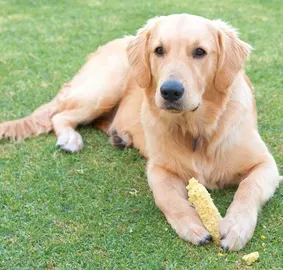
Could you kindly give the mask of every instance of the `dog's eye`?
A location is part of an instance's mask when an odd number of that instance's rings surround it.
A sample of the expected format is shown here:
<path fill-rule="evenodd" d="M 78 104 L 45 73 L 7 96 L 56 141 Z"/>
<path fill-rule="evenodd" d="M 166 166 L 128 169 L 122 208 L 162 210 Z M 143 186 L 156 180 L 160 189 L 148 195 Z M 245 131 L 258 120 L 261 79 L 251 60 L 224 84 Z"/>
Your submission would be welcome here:
<path fill-rule="evenodd" d="M 193 52 L 193 57 L 196 58 L 202 58 L 203 57 L 207 54 L 206 51 L 201 48 L 196 48 Z"/>
<path fill-rule="evenodd" d="M 164 55 L 164 51 L 163 47 L 160 46 L 156 48 L 155 51 L 154 51 L 157 56 L 163 56 Z"/>

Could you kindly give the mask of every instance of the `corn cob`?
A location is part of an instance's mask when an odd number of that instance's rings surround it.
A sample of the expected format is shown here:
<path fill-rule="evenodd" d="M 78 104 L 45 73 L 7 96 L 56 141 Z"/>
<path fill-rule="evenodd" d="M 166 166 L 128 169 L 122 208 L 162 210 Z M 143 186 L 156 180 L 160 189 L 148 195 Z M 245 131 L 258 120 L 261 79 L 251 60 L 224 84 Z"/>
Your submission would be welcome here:
<path fill-rule="evenodd" d="M 198 182 L 195 178 L 191 178 L 187 187 L 188 193 L 188 200 L 195 208 L 202 221 L 204 226 L 211 235 L 213 240 L 216 244 L 220 244 L 220 240 L 219 223 L 221 219 L 221 216 L 218 210 L 214 204 L 212 199 L 210 195 L 204 186 Z"/>

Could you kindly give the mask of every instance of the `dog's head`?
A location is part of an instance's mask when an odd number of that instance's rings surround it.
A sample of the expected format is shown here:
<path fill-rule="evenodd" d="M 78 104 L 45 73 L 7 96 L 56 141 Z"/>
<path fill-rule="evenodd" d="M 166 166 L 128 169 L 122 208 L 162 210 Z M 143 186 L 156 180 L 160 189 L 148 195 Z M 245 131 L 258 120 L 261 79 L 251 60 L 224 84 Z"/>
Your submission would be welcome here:
<path fill-rule="evenodd" d="M 147 89 L 147 96 L 158 108 L 172 112 L 195 111 L 202 103 L 202 97 L 205 92 L 213 86 L 217 91 L 226 91 L 232 83 L 236 76 L 243 67 L 246 59 L 250 53 L 251 47 L 247 44 L 238 38 L 236 30 L 220 20 L 213 21 L 196 16 L 185 14 L 160 17 L 149 20 L 145 27 L 139 30 L 136 36 L 128 47 L 128 56 L 131 69 L 139 86 Z"/>

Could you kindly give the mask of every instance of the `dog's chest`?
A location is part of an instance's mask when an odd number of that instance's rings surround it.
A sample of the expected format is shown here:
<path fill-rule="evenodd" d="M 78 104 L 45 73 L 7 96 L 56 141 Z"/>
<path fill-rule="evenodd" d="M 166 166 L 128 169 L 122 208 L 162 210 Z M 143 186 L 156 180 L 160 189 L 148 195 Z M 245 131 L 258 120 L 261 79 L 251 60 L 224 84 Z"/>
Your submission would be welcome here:
<path fill-rule="evenodd" d="M 160 151 L 159 155 L 160 161 L 163 159 L 163 163 L 166 168 L 180 176 L 184 181 L 188 181 L 191 177 L 195 177 L 208 188 L 214 189 L 217 188 L 222 188 L 226 186 L 238 184 L 239 180 L 240 179 L 232 165 L 225 155 L 221 155 L 209 156 L 207 152 L 209 145 L 201 139 L 196 142 L 191 138 L 185 143 L 177 143 L 170 146 L 168 145 L 164 147 L 164 151 Z"/>
<path fill-rule="evenodd" d="M 216 158 L 214 159 L 208 159 L 203 157 L 203 155 L 199 155 L 196 151 L 192 156 L 196 171 L 199 176 L 199 181 L 208 188 L 213 189 L 222 188 L 225 186 L 229 186 L 237 184 L 239 181 L 239 177 L 231 168 L 229 161 L 225 160 L 220 160 Z"/>

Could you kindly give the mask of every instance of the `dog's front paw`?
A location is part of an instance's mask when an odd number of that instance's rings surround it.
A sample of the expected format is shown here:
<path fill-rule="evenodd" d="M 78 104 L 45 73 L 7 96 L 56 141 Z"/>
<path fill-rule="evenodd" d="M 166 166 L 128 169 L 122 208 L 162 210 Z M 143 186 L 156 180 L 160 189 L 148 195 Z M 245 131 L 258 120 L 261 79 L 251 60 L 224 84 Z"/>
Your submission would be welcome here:
<path fill-rule="evenodd" d="M 64 132 L 59 136 L 57 141 L 56 146 L 65 151 L 72 152 L 76 152 L 82 149 L 83 147 L 83 141 L 81 135 L 77 132 L 73 130 L 69 130 L 65 132 Z"/>
<path fill-rule="evenodd" d="M 187 228 L 182 230 L 180 234 L 178 233 L 179 236 L 186 241 L 188 241 L 194 244 L 194 245 L 198 245 L 207 244 L 211 242 L 212 241 L 212 237 L 209 233 L 203 226 L 196 224 L 190 224 Z"/>
<path fill-rule="evenodd" d="M 188 241 L 195 245 L 198 245 L 207 244 L 212 241 L 212 237 L 209 233 L 203 226 L 202 224 L 195 223 L 192 219 L 188 218 L 190 219 L 180 219 L 175 221 L 177 222 L 174 222 L 170 221 L 171 225 L 178 235 L 179 237 L 185 241 Z"/>
<path fill-rule="evenodd" d="M 222 249 L 232 251 L 236 251 L 241 250 L 252 237 L 253 235 L 256 224 L 256 219 L 252 213 L 239 213 L 232 215 L 228 215 L 220 222 L 221 244 Z"/>

